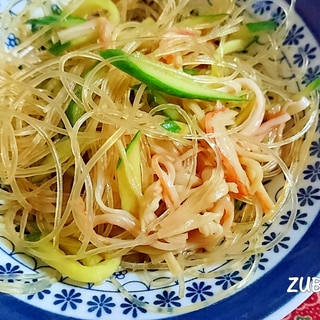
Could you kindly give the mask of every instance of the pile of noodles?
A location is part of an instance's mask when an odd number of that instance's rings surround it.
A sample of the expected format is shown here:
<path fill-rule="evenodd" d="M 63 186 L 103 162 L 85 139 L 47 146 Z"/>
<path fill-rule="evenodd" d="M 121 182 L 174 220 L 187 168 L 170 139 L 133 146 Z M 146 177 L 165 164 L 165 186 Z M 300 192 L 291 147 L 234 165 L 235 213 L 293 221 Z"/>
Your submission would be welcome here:
<path fill-rule="evenodd" d="M 251 256 L 272 248 L 290 230 L 290 224 L 284 226 L 276 239 L 267 245 L 262 245 L 264 224 L 273 222 L 287 205 L 295 213 L 294 188 L 312 137 L 318 100 L 315 95 L 296 99 L 294 81 L 283 80 L 279 67 L 282 47 L 294 5 L 283 8 L 285 17 L 275 33 L 266 33 L 244 51 L 228 50 L 232 37 L 246 21 L 251 21 L 245 12 L 249 5 L 238 7 L 234 1 L 219 0 L 214 2 L 161 0 L 153 1 L 131 0 L 116 0 L 109 3 L 109 9 L 86 12 L 87 23 L 61 30 L 47 24 L 34 31 L 26 21 L 34 17 L 51 15 L 53 8 L 42 1 L 33 1 L 14 19 L 4 12 L 1 20 L 2 28 L 17 31 L 20 43 L 15 47 L 1 52 L 0 83 L 0 211 L 3 234 L 15 244 L 16 248 L 37 257 L 59 269 L 42 248 L 49 244 L 67 259 L 91 268 L 111 259 L 118 259 L 120 268 L 131 270 L 165 269 L 182 282 L 185 276 L 215 276 L 215 272 L 199 274 L 198 268 L 232 261 L 218 273 L 234 270 Z M 221 101 L 207 101 L 162 95 L 165 100 L 157 100 L 147 86 L 113 66 L 108 59 L 103 59 L 98 51 L 117 47 L 128 53 L 139 51 L 150 58 L 194 75 L 196 81 L 233 94 L 241 94 L 246 98 L 243 102 Z M 119 158 L 125 164 L 130 186 L 129 190 L 137 205 L 130 211 L 123 208 L 117 176 Z M 127 155 L 127 146 L 139 132 L 139 170 L 134 172 Z M 86 37 L 60 54 L 55 56 L 48 51 L 48 43 L 57 41 L 57 37 L 66 41 Z M 222 14 L 220 19 L 205 23 L 185 26 L 182 21 L 203 14 Z M 174 133 L 163 126 L 171 111 L 175 114 L 184 129 Z M 66 4 L 61 14 L 66 16 L 79 14 L 83 1 L 77 0 Z M 284 186 L 276 198 L 265 182 L 280 176 Z M 82 114 L 71 124 L 66 111 L 72 103 L 82 107 Z M 67 274 L 72 279 L 81 280 L 78 275 Z"/>

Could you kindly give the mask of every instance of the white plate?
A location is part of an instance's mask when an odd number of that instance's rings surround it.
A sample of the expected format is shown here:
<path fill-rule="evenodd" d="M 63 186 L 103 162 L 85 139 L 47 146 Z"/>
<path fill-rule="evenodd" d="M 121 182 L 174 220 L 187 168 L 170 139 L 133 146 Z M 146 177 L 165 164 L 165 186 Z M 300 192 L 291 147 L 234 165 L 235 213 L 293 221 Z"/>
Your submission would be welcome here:
<path fill-rule="evenodd" d="M 261 259 L 254 277 L 245 288 L 238 288 L 236 293 L 229 296 L 232 291 L 248 273 L 249 265 L 253 263 L 253 259 L 248 261 L 237 270 L 228 275 L 207 280 L 199 279 L 185 279 L 186 294 L 182 300 L 178 296 L 178 283 L 163 282 L 160 274 L 150 272 L 149 276 L 159 280 L 158 287 L 150 286 L 148 279 L 134 273 L 120 272 L 114 274 L 114 278 L 121 283 L 124 288 L 137 297 L 139 303 L 133 303 L 117 291 L 110 281 L 106 281 L 103 285 L 80 287 L 66 279 L 39 293 L 27 296 L 12 296 L 5 294 L 0 294 L 1 319 L 19 319 L 23 320 L 46 319 L 64 320 L 68 317 L 78 319 L 96 319 L 110 317 L 121 319 L 149 319 L 167 318 L 169 315 L 153 312 L 147 306 L 154 306 L 155 310 L 160 307 L 171 307 L 173 311 L 179 312 L 183 311 L 182 315 L 173 316 L 174 319 L 266 319 L 280 319 L 302 302 L 312 292 L 287 293 L 290 284 L 289 277 L 316 277 L 320 271 L 320 250 L 319 241 L 320 219 L 318 215 L 320 204 L 320 160 L 320 126 L 312 143 L 302 176 L 297 187 L 298 209 L 292 230 L 273 249 L 266 252 Z M 302 20 L 297 14 L 291 24 L 289 34 L 285 41 L 286 49 L 282 65 L 298 67 L 306 55 L 309 59 L 310 63 L 302 80 L 297 86 L 308 84 L 315 78 L 320 76 L 320 51 L 315 37 L 320 40 L 320 28 L 315 24 L 317 11 L 320 7 L 317 0 L 308 0 L 308 7 L 300 0 L 297 5 L 305 20 Z M 26 257 L 23 253 L 15 252 L 13 244 L 1 236 L 0 249 L 0 273 L 29 273 L 39 269 L 36 260 Z M 266 16 L 281 20 L 281 1 L 264 1 L 255 1 L 250 10 L 258 16 Z M 285 226 L 292 212 L 288 209 L 281 214 L 274 226 L 265 226 L 264 241 L 269 242 L 276 236 L 277 228 Z M 19 39 L 13 30 L 2 30 L 1 36 L 8 49 L 18 43 Z M 202 309 L 191 313 L 187 313 L 189 306 L 202 301 Z M 11 11 L 13 18 L 16 12 L 28 0 L 19 0 Z M 4 10 L 7 1 L 1 0 L 0 11 Z M 226 296 L 222 301 L 215 302 L 219 296 Z M 238 4 L 247 3 L 247 0 L 237 0 Z M 309 22 L 312 32 L 306 27 Z M 275 183 L 280 190 L 281 185 Z"/>

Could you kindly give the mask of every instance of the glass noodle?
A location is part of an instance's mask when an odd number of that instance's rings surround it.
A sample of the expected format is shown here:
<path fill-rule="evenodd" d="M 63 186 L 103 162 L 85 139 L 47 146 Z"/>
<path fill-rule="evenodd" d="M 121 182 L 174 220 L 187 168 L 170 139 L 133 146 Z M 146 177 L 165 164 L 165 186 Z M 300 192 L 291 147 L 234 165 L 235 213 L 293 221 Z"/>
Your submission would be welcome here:
<path fill-rule="evenodd" d="M 289 222 L 270 244 L 262 244 L 264 223 L 271 223 L 288 207 L 295 213 L 295 185 L 315 128 L 318 97 L 314 91 L 300 96 L 295 84 L 300 79 L 284 80 L 279 67 L 282 45 L 295 3 L 283 8 L 284 18 L 280 24 L 256 24 L 247 12 L 251 2 L 239 7 L 232 1 L 222 0 L 212 3 L 203 1 L 146 0 L 86 1 L 76 0 L 57 7 L 42 1 L 31 1 L 13 20 L 7 12 L 1 17 L 2 29 L 8 26 L 19 33 L 20 42 L 15 48 L 1 51 L 0 86 L 0 196 L 1 232 L 15 244 L 16 248 L 38 258 L 75 281 L 100 283 L 121 267 L 136 272 L 152 269 L 168 269 L 173 278 L 214 276 L 234 269 L 253 255 L 259 256 L 282 239 L 291 227 Z M 214 89 L 218 97 L 211 99 L 184 97 L 183 94 L 197 93 L 197 87 Z M 280 178 L 284 181 L 282 191 L 275 197 L 267 181 Z M 179 79 L 192 79 L 195 90 L 177 89 Z M 201 267 L 223 264 L 227 260 L 233 260 L 215 272 L 205 273 L 199 271 Z M 138 69 L 146 63 L 154 66 L 144 73 Z M 157 85 L 167 71 L 168 75 L 161 90 Z M 248 282 L 248 278 L 229 290 L 234 290 Z M 230 99 L 218 99 L 221 93 L 229 94 Z M 248 22 L 254 29 L 250 32 Z"/>

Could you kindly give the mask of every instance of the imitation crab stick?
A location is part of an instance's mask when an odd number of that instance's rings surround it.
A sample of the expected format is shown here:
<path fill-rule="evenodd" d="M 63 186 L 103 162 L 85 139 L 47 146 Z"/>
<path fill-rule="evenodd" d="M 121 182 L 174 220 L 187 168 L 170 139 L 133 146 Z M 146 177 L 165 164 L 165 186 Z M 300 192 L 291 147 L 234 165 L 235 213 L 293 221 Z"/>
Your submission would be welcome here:
<path fill-rule="evenodd" d="M 237 154 L 233 145 L 232 139 L 228 136 L 226 126 L 233 123 L 234 111 L 226 108 L 221 108 L 221 109 L 207 113 L 205 117 L 205 129 L 207 133 L 214 133 L 218 134 L 214 138 L 214 142 L 215 142 L 220 152 L 222 158 L 222 162 L 225 168 L 225 175 L 227 182 L 233 182 L 237 185 L 238 189 L 237 197 L 249 196 L 249 181 L 245 171 L 242 167 Z"/>
<path fill-rule="evenodd" d="M 242 164 L 246 166 L 246 172 L 250 181 L 251 185 L 251 192 L 258 198 L 262 208 L 263 212 L 268 213 L 274 207 L 274 203 L 270 197 L 270 196 L 263 185 L 263 171 L 258 161 L 255 160 L 247 157 L 242 157 L 241 160 Z"/>

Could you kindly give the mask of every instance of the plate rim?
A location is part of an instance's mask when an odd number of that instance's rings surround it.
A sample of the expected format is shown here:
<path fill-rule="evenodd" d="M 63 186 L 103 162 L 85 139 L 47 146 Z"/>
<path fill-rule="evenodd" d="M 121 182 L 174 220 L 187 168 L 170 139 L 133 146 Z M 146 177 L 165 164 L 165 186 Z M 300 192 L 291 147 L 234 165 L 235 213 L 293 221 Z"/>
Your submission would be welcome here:
<path fill-rule="evenodd" d="M 169 318 L 173 320 L 192 320 L 197 319 L 208 320 L 217 319 L 222 320 L 233 319 L 235 310 L 239 317 L 236 319 L 253 319 L 258 320 L 263 319 L 268 320 L 267 317 L 271 319 L 280 319 L 289 313 L 309 296 L 309 294 L 295 293 L 286 293 L 289 284 L 288 277 L 278 277 L 284 269 L 287 276 L 304 276 L 317 277 L 320 273 L 320 263 L 314 264 L 314 256 L 320 253 L 320 246 L 306 246 L 312 239 L 318 239 L 317 232 L 320 228 L 320 210 L 318 210 L 317 216 L 301 239 L 281 261 L 257 280 L 241 290 L 240 294 L 235 294 L 212 305 L 196 311 L 171 317 Z M 0 293 L 0 304 L 2 316 L 9 315 L 2 320 L 16 319 L 24 320 L 33 319 L 60 320 L 80 320 L 72 317 L 68 317 L 47 311 L 25 303 L 11 295 Z M 265 286 L 261 295 L 256 294 L 260 289 L 261 281 L 274 281 L 277 280 L 277 286 Z M 263 304 L 266 297 L 275 297 L 265 310 L 261 310 L 260 306 Z M 304 260 L 303 264 L 295 264 L 291 262 L 302 253 Z M 250 311 L 247 308 L 246 301 L 250 301 L 251 305 Z M 32 318 L 26 318 L 25 314 L 30 314 Z M 13 304 L 16 307 L 12 309 Z M 290 271 L 294 268 L 294 272 Z"/>

